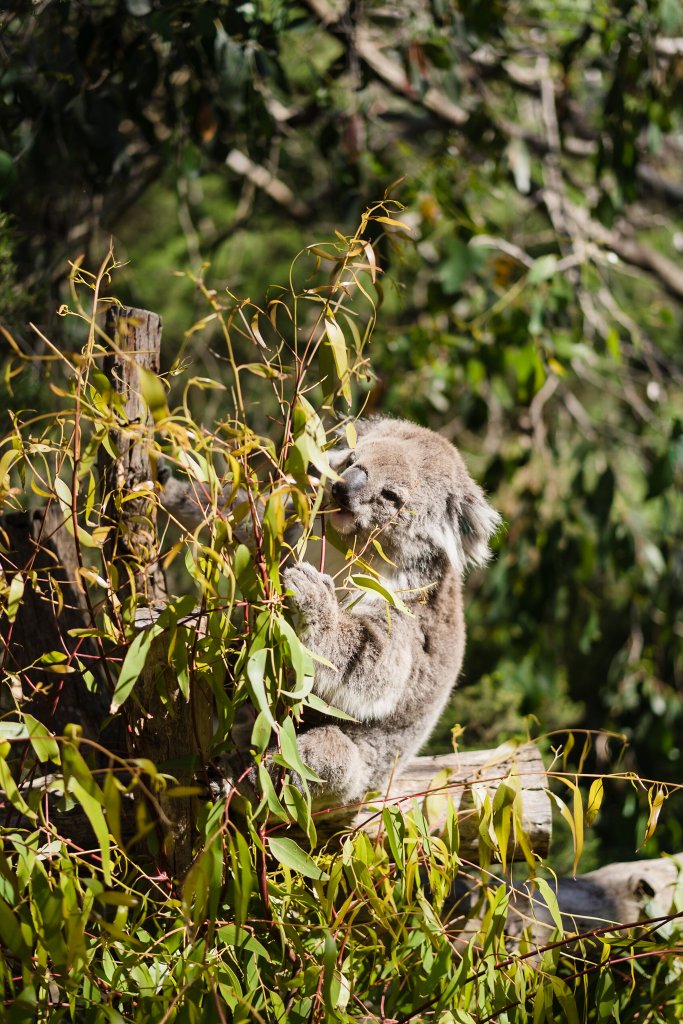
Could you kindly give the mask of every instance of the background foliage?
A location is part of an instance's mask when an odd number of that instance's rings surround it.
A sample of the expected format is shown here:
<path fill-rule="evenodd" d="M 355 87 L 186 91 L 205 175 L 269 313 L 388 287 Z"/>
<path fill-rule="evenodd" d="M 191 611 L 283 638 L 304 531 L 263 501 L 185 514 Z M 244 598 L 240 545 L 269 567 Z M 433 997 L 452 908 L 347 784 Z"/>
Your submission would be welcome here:
<path fill-rule="evenodd" d="M 164 365 L 229 382 L 224 350 L 211 325 L 191 331 L 208 309 L 200 287 L 258 299 L 287 283 L 291 256 L 306 244 L 355 230 L 361 211 L 394 183 L 411 239 L 373 223 L 367 229 L 382 268 L 381 305 L 369 366 L 352 386 L 355 406 L 407 415 L 442 431 L 461 447 L 508 523 L 493 567 L 469 583 L 470 634 L 465 675 L 433 748 L 448 750 L 455 721 L 467 727 L 462 744 L 488 746 L 525 730 L 532 714 L 543 733 L 572 726 L 625 733 L 629 746 L 599 738 L 586 767 L 634 769 L 647 778 L 679 783 L 683 721 L 681 483 L 683 461 L 681 335 L 683 13 L 677 0 L 560 4 L 539 2 L 386 4 L 129 2 L 16 4 L 0 13 L 0 200 L 0 313 L 23 351 L 43 356 L 46 343 L 28 322 L 69 352 L 84 343 L 73 320 L 55 320 L 54 312 L 68 297 L 68 260 L 85 253 L 85 266 L 98 266 L 113 234 L 116 255 L 131 262 L 116 278 L 117 296 L 165 316 Z M 647 807 L 625 783 L 603 807 L 588 854 L 595 862 L 631 856 L 644 836 Z M 49 408 L 57 399 L 44 388 L 54 364 L 22 371 L 8 346 L 2 408 Z M 396 932 L 388 924 L 379 946 L 372 935 L 359 962 L 378 998 Z M 671 797 L 645 853 L 682 848 L 680 803 Z M 415 985 L 445 975 L 423 910 L 415 959 L 430 969 Z M 244 390 L 253 428 L 266 435 L 273 410 L 256 376 Z M 264 979 L 265 955 L 230 934 L 243 977 Z M 24 839 L 19 839 L 15 894 L 43 883 Z M 208 425 L 220 418 L 224 395 L 209 390 L 189 406 Z M 386 906 L 410 923 L 415 893 L 398 881 Z M 203 936 L 183 948 L 204 987 L 208 947 Z M 324 925 L 311 933 L 302 959 L 332 956 Z M 394 1018 L 414 1012 L 422 995 L 412 991 L 389 999 Z M 605 983 L 590 1013 L 609 1013 L 611 990 Z M 72 892 L 93 889 L 61 880 L 65 905 L 77 906 Z M 235 336 L 237 361 L 252 359 L 250 341 Z M 296 911 L 310 910 L 310 891 L 302 885 Z M 522 966 L 509 983 L 524 988 Z"/>

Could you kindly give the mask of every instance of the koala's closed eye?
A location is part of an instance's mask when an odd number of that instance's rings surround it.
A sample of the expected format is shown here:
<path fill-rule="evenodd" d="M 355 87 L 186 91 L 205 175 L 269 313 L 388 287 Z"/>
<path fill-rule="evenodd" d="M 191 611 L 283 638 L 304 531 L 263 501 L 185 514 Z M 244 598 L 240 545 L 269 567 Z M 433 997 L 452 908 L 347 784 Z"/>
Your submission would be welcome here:
<path fill-rule="evenodd" d="M 402 505 L 402 499 L 397 493 L 392 490 L 387 488 L 383 488 L 380 493 L 381 497 L 388 502 L 397 506 Z"/>

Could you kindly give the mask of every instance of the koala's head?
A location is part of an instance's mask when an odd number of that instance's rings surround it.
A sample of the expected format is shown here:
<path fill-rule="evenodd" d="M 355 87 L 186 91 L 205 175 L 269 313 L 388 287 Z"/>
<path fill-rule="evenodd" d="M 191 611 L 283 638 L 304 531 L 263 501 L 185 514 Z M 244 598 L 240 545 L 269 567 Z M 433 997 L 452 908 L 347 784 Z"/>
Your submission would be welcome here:
<path fill-rule="evenodd" d="M 436 433 L 406 421 L 379 418 L 357 421 L 357 443 L 354 449 L 339 447 L 329 452 L 330 463 L 341 478 L 331 485 L 328 503 L 331 522 L 339 534 L 364 542 L 376 535 L 387 555 L 398 565 L 432 560 L 444 555 L 459 573 L 469 565 L 484 565 L 490 556 L 489 541 L 501 523 L 501 517 L 487 502 L 481 489 L 471 478 L 460 455 L 453 445 Z"/>

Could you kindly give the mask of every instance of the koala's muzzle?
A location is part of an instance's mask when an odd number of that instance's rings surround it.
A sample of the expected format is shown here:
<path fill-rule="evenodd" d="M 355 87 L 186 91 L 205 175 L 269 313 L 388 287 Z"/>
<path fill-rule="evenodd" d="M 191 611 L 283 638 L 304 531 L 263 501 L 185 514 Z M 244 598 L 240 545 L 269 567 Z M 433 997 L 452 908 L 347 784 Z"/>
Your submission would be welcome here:
<path fill-rule="evenodd" d="M 339 505 L 341 509 L 349 509 L 355 495 L 359 493 L 365 486 L 367 482 L 367 471 L 357 466 L 352 466 L 342 474 L 341 479 L 335 482 L 331 488 L 331 495 L 334 501 Z"/>

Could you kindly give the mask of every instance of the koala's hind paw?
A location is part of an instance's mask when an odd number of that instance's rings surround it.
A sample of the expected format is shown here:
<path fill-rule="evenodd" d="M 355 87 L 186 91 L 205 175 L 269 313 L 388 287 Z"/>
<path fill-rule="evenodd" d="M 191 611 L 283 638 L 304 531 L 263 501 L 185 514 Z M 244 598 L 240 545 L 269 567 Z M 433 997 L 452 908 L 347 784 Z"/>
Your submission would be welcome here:
<path fill-rule="evenodd" d="M 308 563 L 302 562 L 287 568 L 283 574 L 283 578 L 286 588 L 292 592 L 294 605 L 303 612 L 331 604 L 337 605 L 334 582 L 331 577 L 318 571 L 315 567 Z"/>

